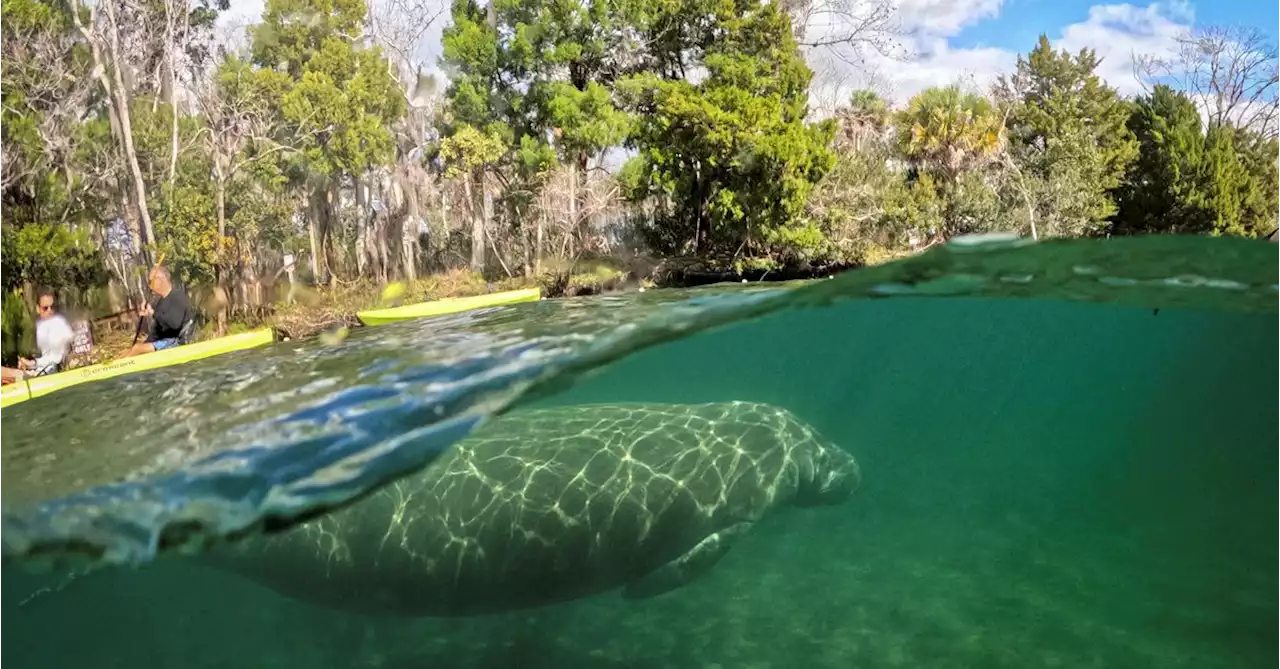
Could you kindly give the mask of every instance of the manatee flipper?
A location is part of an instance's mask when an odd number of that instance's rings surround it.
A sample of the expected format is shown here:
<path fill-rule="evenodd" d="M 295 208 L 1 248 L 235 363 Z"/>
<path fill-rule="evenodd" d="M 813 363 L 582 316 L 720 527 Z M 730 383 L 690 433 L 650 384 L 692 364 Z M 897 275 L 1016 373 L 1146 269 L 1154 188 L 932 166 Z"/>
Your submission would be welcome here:
<path fill-rule="evenodd" d="M 743 521 L 727 527 L 704 538 L 687 552 L 626 585 L 622 593 L 623 599 L 633 600 L 649 598 L 674 590 L 694 580 L 711 569 L 727 552 L 738 539 L 752 528 L 753 523 Z"/>

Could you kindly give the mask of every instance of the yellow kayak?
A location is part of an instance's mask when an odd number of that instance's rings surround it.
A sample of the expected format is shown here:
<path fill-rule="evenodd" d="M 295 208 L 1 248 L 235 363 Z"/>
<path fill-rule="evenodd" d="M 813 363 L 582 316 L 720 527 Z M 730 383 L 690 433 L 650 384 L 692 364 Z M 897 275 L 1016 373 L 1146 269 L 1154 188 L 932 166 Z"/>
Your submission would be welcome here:
<path fill-rule="evenodd" d="M 266 345 L 274 341 L 274 330 L 268 328 L 185 345 L 105 363 L 81 367 L 58 373 L 26 379 L 7 385 L 0 393 L 0 407 L 5 407 L 73 385 L 145 370 L 180 364 L 225 353 Z"/>
<path fill-rule="evenodd" d="M 369 326 L 465 311 L 480 308 L 525 302 L 536 301 L 541 297 L 540 287 L 467 297 L 442 299 L 391 308 L 363 311 L 356 314 L 358 319 L 365 325 Z"/>

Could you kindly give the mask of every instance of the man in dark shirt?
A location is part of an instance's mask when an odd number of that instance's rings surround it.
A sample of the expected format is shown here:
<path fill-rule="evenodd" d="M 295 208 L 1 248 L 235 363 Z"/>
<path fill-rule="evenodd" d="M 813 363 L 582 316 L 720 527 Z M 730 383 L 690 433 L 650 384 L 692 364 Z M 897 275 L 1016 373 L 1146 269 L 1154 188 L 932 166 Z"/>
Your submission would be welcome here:
<path fill-rule="evenodd" d="M 136 344 L 121 357 L 126 357 L 161 350 L 188 343 L 194 332 L 195 313 L 183 288 L 173 284 L 169 271 L 162 265 L 156 265 L 148 274 L 149 287 L 160 297 L 153 305 L 146 303 L 140 311 L 141 316 L 152 316 L 151 323 L 146 340 Z"/>

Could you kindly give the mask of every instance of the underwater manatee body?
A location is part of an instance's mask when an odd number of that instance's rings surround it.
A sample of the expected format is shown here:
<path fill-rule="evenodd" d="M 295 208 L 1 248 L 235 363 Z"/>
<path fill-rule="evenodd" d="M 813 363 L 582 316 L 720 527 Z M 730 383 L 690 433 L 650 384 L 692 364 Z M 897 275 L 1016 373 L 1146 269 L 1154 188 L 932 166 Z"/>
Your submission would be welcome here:
<path fill-rule="evenodd" d="M 845 501 L 861 482 L 855 458 L 829 442 L 787 410 L 766 404 L 734 402 L 692 405 L 632 404 L 571 406 L 514 413 L 483 426 L 424 471 L 391 484 L 354 505 L 282 533 L 224 546 L 208 557 L 211 563 L 298 600 L 351 611 L 439 616 L 471 615 L 522 609 L 581 597 L 623 586 L 626 598 L 648 597 L 677 588 L 708 570 L 761 516 L 781 507 L 833 504 Z"/>

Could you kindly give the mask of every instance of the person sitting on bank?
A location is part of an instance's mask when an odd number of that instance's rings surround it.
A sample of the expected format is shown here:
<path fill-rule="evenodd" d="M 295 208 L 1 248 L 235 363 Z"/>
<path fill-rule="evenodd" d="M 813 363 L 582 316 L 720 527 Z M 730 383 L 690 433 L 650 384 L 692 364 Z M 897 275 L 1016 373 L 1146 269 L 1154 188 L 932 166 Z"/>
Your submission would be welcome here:
<path fill-rule="evenodd" d="M 41 355 L 34 360 L 19 358 L 18 368 L 3 368 L 3 382 L 7 383 L 18 380 L 26 376 L 36 376 L 55 373 L 61 370 L 68 358 L 75 335 L 67 319 L 62 314 L 55 312 L 56 293 L 51 289 L 43 289 L 37 297 L 36 343 Z"/>
<path fill-rule="evenodd" d="M 146 302 L 140 310 L 140 317 L 151 316 L 151 322 L 146 339 L 136 344 L 120 357 L 126 357 L 158 351 L 188 343 L 194 333 L 195 323 L 195 313 L 191 306 L 185 289 L 174 284 L 168 269 L 162 265 L 157 265 L 148 272 L 148 285 L 159 298 L 154 305 Z"/>

